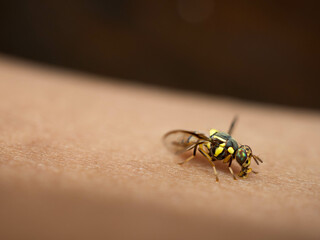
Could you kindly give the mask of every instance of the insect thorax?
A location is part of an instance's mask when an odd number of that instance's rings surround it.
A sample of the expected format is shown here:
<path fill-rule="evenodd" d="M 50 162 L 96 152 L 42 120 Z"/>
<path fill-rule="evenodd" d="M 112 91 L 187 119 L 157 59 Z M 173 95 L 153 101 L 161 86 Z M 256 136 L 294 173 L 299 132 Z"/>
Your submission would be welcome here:
<path fill-rule="evenodd" d="M 220 132 L 214 129 L 210 129 L 210 137 L 213 141 L 216 144 L 212 144 L 212 148 L 211 153 L 213 157 L 219 160 L 222 160 L 226 158 L 231 155 L 234 157 L 234 155 L 238 148 L 238 143 L 228 134 L 224 132 Z"/>

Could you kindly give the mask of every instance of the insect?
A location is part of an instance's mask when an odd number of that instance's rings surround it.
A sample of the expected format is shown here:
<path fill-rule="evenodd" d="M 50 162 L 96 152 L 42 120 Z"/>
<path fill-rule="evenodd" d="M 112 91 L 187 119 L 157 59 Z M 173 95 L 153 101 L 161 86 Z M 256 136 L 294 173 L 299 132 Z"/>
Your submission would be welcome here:
<path fill-rule="evenodd" d="M 193 149 L 193 154 L 189 158 L 178 164 L 182 165 L 190 161 L 196 156 L 197 150 L 205 157 L 212 166 L 217 183 L 219 180 L 214 162 L 220 160 L 228 164 L 229 170 L 235 181 L 237 179 L 231 167 L 232 161 L 235 159 L 237 163 L 242 167 L 238 175 L 240 178 L 246 178 L 251 171 L 256 174 L 259 172 L 256 172 L 250 168 L 251 158 L 253 158 L 257 165 L 264 162 L 260 158 L 252 153 L 252 149 L 247 145 L 240 145 L 231 135 L 238 117 L 235 117 L 230 126 L 228 133 L 222 132 L 212 128 L 209 133 L 209 137 L 204 134 L 193 131 L 181 130 L 174 130 L 169 132 L 164 135 L 164 143 L 168 149 L 176 154 L 180 154 Z"/>

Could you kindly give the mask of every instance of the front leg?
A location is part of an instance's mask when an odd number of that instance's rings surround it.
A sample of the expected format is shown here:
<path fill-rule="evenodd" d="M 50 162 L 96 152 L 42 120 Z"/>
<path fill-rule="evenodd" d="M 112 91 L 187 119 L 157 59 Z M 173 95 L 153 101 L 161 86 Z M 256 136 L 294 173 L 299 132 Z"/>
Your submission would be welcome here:
<path fill-rule="evenodd" d="M 237 180 L 236 176 L 235 176 L 233 171 L 231 167 L 231 165 L 233 160 L 234 159 L 230 158 L 228 167 L 230 172 L 232 175 L 235 181 L 236 180 Z"/>

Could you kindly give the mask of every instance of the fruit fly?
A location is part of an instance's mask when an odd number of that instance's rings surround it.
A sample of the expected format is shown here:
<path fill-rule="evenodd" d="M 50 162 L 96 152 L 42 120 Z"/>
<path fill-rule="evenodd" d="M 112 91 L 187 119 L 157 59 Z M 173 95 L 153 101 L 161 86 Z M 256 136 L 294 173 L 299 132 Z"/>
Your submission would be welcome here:
<path fill-rule="evenodd" d="M 219 160 L 228 163 L 229 170 L 235 181 L 237 179 L 231 167 L 232 161 L 235 159 L 237 163 L 242 167 L 238 175 L 240 178 L 246 178 L 250 172 L 257 174 L 255 171 L 250 168 L 251 160 L 253 158 L 257 165 L 263 162 L 258 156 L 254 155 L 251 148 L 247 145 L 240 145 L 231 135 L 238 117 L 235 117 L 230 126 L 228 133 L 222 132 L 212 128 L 209 133 L 209 137 L 204 134 L 193 131 L 181 130 L 174 130 L 169 132 L 164 135 L 164 143 L 168 149 L 176 154 L 180 154 L 190 150 L 194 151 L 192 155 L 179 164 L 182 165 L 190 161 L 196 156 L 197 150 L 205 157 L 212 166 L 217 183 L 219 180 L 214 162 Z"/>

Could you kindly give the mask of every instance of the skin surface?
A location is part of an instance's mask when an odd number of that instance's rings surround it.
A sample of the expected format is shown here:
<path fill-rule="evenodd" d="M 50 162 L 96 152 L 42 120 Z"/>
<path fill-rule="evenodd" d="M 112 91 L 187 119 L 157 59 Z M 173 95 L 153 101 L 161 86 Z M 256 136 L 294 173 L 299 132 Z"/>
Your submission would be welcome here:
<path fill-rule="evenodd" d="M 108 239 L 205 239 L 248 239 L 252 238 L 267 239 L 320 239 L 320 208 L 320 116 L 319 112 L 278 107 L 151 88 L 118 83 L 111 79 L 105 82 L 97 77 L 18 62 L 0 57 L 0 239 Z M 226 165 L 221 162 L 216 163 L 220 183 L 216 183 L 210 164 L 200 155 L 183 166 L 177 164 L 190 155 L 175 156 L 166 150 L 161 141 L 162 136 L 168 131 L 175 129 L 196 130 L 207 134 L 210 127 L 226 131 L 235 113 L 240 116 L 232 136 L 242 144 L 248 144 L 255 154 L 260 156 L 265 162 L 258 167 L 252 160 L 251 166 L 259 175 L 250 174 L 247 179 L 234 181 Z M 237 174 L 240 168 L 234 161 L 233 170 Z"/>

